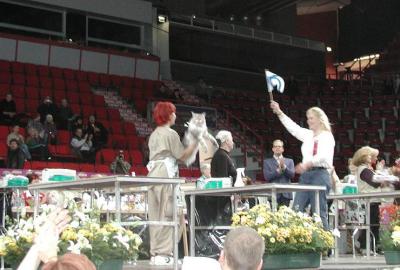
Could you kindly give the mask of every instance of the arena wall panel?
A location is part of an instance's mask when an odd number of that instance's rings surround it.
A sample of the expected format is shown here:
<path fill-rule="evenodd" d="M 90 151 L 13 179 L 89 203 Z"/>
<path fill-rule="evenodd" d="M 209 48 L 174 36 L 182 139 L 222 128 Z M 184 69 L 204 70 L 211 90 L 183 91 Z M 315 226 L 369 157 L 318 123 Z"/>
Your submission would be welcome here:
<path fill-rule="evenodd" d="M 58 67 L 63 68 L 75 69 L 75 70 L 79 69 L 80 61 L 80 50 L 71 48 L 55 46 L 51 46 L 50 57 L 50 66 Z"/>
<path fill-rule="evenodd" d="M 27 63 L 29 63 L 41 65 L 48 65 L 49 59 L 49 45 L 25 41 L 19 41 L 17 45 L 18 47 L 17 61 Z"/>
<path fill-rule="evenodd" d="M 11 61 L 15 61 L 16 51 L 16 43 L 17 41 L 13 39 L 4 38 L 0 37 L 0 59 Z"/>
<path fill-rule="evenodd" d="M 128 76 L 130 77 L 134 76 L 135 72 L 135 58 L 116 55 L 110 55 L 109 70 L 109 74 L 124 76 Z"/>

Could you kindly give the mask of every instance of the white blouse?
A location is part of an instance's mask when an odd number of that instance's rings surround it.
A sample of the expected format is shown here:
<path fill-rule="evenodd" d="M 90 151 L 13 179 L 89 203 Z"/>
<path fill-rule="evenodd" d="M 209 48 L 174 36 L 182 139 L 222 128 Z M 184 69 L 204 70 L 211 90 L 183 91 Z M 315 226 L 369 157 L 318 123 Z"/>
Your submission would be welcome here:
<path fill-rule="evenodd" d="M 280 121 L 291 134 L 299 140 L 303 142 L 301 147 L 302 157 L 302 163 L 312 162 L 313 167 L 323 167 L 329 169 L 333 167 L 333 159 L 334 153 L 335 141 L 334 137 L 332 133 L 328 131 L 322 131 L 319 135 L 315 136 L 312 130 L 306 128 L 302 128 L 287 116 L 282 113 L 279 117 Z"/>

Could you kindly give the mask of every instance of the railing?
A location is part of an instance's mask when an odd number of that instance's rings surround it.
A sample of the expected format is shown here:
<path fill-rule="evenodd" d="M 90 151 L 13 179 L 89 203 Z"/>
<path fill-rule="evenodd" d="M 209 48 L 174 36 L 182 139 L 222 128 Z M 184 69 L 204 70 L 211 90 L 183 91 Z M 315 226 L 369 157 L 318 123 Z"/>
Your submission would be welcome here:
<path fill-rule="evenodd" d="M 241 147 L 242 147 L 245 154 L 245 158 L 244 165 L 247 166 L 247 151 L 250 151 L 254 153 L 259 157 L 259 161 L 262 162 L 264 155 L 264 145 L 263 138 L 258 134 L 254 130 L 241 120 L 229 111 L 225 109 L 220 109 L 226 120 L 225 125 L 241 143 Z M 254 137 L 255 141 L 254 143 L 248 143 L 249 135 Z M 243 137 L 236 131 L 231 128 L 235 126 L 235 124 L 239 131 L 243 133 Z"/>
<path fill-rule="evenodd" d="M 179 14 L 171 14 L 170 18 L 170 22 L 177 25 L 196 28 L 214 32 L 234 35 L 276 43 L 319 51 L 326 51 L 325 44 L 322 42 L 292 36 L 284 34 L 267 31 L 243 25 L 228 23 L 230 22 L 217 21 L 210 18 L 203 18 Z"/>

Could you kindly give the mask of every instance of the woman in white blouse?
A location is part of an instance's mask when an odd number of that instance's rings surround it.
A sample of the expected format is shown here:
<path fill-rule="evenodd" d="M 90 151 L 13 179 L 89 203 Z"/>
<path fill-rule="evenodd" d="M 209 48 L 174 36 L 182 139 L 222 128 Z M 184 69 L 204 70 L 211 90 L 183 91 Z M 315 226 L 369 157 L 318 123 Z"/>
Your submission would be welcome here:
<path fill-rule="evenodd" d="M 333 160 L 335 141 L 333 136 L 328 118 L 324 111 L 317 107 L 309 108 L 306 113 L 308 128 L 302 128 L 282 112 L 278 103 L 274 101 L 271 101 L 270 107 L 288 131 L 295 137 L 302 142 L 301 150 L 302 154 L 302 162 L 296 166 L 296 172 L 301 174 L 299 181 L 300 184 L 318 185 L 326 187 L 326 191 L 321 191 L 319 195 L 320 199 L 320 215 L 324 228 L 328 230 L 327 197 L 331 188 L 331 183 L 330 176 L 328 172 L 333 166 Z M 315 212 L 315 207 L 314 192 L 297 192 L 295 197 L 293 206 L 296 210 L 303 211 L 311 203 L 311 211 Z"/>

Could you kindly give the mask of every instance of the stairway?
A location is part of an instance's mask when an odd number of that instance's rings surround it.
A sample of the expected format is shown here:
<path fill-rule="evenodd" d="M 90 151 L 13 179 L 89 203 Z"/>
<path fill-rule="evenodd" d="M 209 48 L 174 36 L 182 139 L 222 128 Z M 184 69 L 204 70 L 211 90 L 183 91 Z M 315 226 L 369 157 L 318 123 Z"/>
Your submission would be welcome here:
<path fill-rule="evenodd" d="M 111 108 L 118 109 L 122 118 L 126 121 L 134 124 L 139 137 L 147 137 L 153 130 L 145 118 L 144 118 L 133 110 L 131 105 L 122 98 L 117 92 L 113 91 L 108 91 L 102 88 L 96 88 L 93 93 L 104 96 L 105 102 L 107 106 Z"/>

